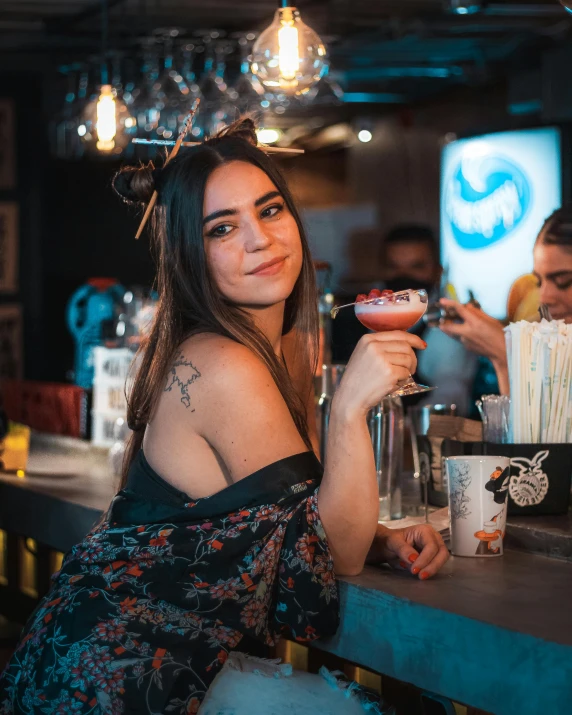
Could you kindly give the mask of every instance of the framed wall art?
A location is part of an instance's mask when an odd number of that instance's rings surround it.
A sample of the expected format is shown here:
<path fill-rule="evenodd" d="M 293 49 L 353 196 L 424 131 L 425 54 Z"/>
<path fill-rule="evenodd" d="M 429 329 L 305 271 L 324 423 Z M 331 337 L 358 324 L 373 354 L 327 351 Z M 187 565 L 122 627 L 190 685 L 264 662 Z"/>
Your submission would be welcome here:
<path fill-rule="evenodd" d="M 18 204 L 14 202 L 0 202 L 0 293 L 14 293 L 18 291 L 18 272 L 19 238 Z"/>
<path fill-rule="evenodd" d="M 15 108 L 13 100 L 10 99 L 0 98 L 0 190 L 13 190 L 16 186 L 16 148 L 15 125 Z"/>
<path fill-rule="evenodd" d="M 0 380 L 5 379 L 21 379 L 23 371 L 22 323 L 22 307 L 18 304 L 5 304 L 0 306 Z"/>

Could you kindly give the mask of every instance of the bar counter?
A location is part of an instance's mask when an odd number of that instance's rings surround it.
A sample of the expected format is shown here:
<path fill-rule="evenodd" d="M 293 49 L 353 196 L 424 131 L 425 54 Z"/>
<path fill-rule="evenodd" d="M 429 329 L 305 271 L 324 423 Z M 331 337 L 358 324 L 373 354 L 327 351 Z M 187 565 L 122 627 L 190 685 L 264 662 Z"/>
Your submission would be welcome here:
<path fill-rule="evenodd" d="M 544 519 L 546 529 L 540 529 L 538 521 L 531 517 L 511 522 L 507 540 L 509 547 L 504 557 L 496 559 L 452 558 L 436 578 L 425 583 L 387 567 L 368 567 L 357 577 L 340 579 L 342 618 L 336 637 L 312 644 L 364 667 L 497 715 L 570 715 L 572 711 L 572 559 L 572 528 L 570 518 Z M 0 530 L 37 540 L 38 547 L 65 551 L 82 538 L 107 507 L 118 483 L 109 470 L 106 453 L 78 440 L 34 435 L 26 477 L 0 474 Z M 530 550 L 560 556 L 550 558 Z"/>

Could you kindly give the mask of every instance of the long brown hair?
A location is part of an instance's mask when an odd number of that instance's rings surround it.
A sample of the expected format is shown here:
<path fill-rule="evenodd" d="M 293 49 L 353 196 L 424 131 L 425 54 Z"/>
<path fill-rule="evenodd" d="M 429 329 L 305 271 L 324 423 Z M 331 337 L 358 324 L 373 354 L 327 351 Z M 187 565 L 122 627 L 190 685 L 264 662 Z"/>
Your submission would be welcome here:
<path fill-rule="evenodd" d="M 128 424 L 133 431 L 125 457 L 121 487 L 125 485 L 130 465 L 142 444 L 146 426 L 151 418 L 177 350 L 190 335 L 207 332 L 226 336 L 247 347 L 261 359 L 269 370 L 288 407 L 297 428 L 308 449 L 313 449 L 309 438 L 303 397 L 297 394 L 285 365 L 279 360 L 267 338 L 256 327 L 250 315 L 238 306 L 227 301 L 219 292 L 208 270 L 203 241 L 203 203 L 207 181 L 216 168 L 233 161 L 242 161 L 252 164 L 265 172 L 282 196 L 298 227 L 303 251 L 302 269 L 292 292 L 286 301 L 283 330 L 284 335 L 296 328 L 297 351 L 311 375 L 315 372 L 317 357 L 318 323 L 315 275 L 310 252 L 300 217 L 284 177 L 272 160 L 256 146 L 256 135 L 253 121 L 244 118 L 202 145 L 183 151 L 162 169 L 156 170 L 152 165 L 123 168 L 114 178 L 114 188 L 125 200 L 145 204 L 157 188 L 159 197 L 152 224 L 152 245 L 157 265 L 156 286 L 159 298 L 157 311 L 150 331 L 135 360 L 137 368 L 128 399 Z"/>

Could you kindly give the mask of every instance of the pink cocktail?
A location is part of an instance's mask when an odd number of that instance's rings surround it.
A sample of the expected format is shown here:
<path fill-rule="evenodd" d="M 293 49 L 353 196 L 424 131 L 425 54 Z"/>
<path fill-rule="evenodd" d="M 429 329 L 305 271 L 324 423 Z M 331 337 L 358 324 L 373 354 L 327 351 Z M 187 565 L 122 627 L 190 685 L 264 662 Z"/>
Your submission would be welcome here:
<path fill-rule="evenodd" d="M 378 332 L 393 330 L 407 330 L 417 323 L 426 311 L 427 307 L 427 294 L 423 291 L 406 291 L 368 300 L 357 302 L 354 307 L 356 316 L 361 323 L 369 329 Z"/>
<path fill-rule="evenodd" d="M 355 303 L 334 308 L 331 313 L 334 319 L 340 309 L 353 306 L 358 319 L 364 326 L 373 331 L 378 332 L 397 330 L 406 331 L 416 324 L 422 317 L 427 310 L 428 302 L 427 292 L 423 290 L 409 290 L 396 293 L 374 289 L 369 296 L 359 294 Z M 417 384 L 411 377 L 393 392 L 392 396 L 402 396 L 427 391 L 433 388 Z"/>

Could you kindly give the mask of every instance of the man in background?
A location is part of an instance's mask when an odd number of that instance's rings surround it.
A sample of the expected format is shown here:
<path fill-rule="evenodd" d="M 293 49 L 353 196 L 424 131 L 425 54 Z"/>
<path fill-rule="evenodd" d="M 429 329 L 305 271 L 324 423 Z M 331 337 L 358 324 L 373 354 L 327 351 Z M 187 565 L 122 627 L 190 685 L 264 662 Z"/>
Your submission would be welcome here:
<path fill-rule="evenodd" d="M 469 411 L 473 384 L 477 368 L 477 357 L 465 349 L 461 343 L 445 335 L 437 328 L 427 328 L 423 321 L 419 321 L 410 331 L 418 335 L 428 343 L 427 350 L 418 353 L 418 372 L 414 377 L 419 382 L 436 387 L 433 391 L 406 398 L 404 404 L 456 404 L 460 415 L 466 415 Z M 408 289 L 425 289 L 431 301 L 439 299 L 439 284 L 442 271 L 439 261 L 439 246 L 433 231 L 427 226 L 415 224 L 401 224 L 389 231 L 380 244 L 379 261 L 380 284 L 369 288 L 389 289 L 396 292 Z M 332 324 L 332 362 L 337 363 L 346 363 L 361 336 L 369 332 L 357 319 L 352 309 L 340 312 Z M 355 300 L 355 296 L 337 296 L 336 303 L 341 304 Z"/>
<path fill-rule="evenodd" d="M 379 262 L 380 268 L 380 276 L 384 283 L 384 287 L 395 292 L 410 289 L 424 289 L 430 294 L 437 291 L 441 274 L 438 251 L 438 243 L 431 229 L 426 226 L 414 224 L 404 224 L 395 227 L 386 235 L 380 246 Z"/>

